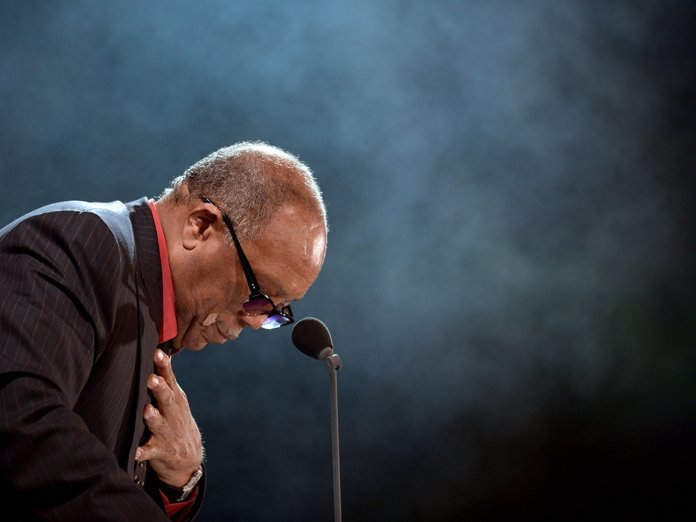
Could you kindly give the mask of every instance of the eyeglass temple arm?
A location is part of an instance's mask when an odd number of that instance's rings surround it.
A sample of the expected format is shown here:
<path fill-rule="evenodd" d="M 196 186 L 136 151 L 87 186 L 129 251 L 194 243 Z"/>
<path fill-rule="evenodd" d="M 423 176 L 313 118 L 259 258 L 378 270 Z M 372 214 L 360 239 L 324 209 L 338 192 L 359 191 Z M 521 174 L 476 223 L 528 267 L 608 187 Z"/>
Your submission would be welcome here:
<path fill-rule="evenodd" d="M 223 219 L 229 230 L 237 251 L 244 272 L 246 277 L 249 288 L 252 293 L 261 293 L 260 288 L 249 262 L 245 255 L 234 229 L 233 225 L 229 217 L 214 203 L 207 197 L 203 196 L 202 198 L 204 202 L 211 204 L 219 210 Z"/>

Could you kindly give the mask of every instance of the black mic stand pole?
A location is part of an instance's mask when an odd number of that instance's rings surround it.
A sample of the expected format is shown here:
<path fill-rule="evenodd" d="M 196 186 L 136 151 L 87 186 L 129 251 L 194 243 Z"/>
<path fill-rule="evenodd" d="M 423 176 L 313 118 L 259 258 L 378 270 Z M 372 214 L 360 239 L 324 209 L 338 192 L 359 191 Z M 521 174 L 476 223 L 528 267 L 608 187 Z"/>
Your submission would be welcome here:
<path fill-rule="evenodd" d="M 332 348 L 326 346 L 319 354 L 318 358 L 326 364 L 330 377 L 331 420 L 332 444 L 333 482 L 334 506 L 334 522 L 342 522 L 341 505 L 340 472 L 339 437 L 338 408 L 337 385 L 337 373 L 340 369 L 342 365 L 342 361 L 339 355 L 334 353 Z"/>

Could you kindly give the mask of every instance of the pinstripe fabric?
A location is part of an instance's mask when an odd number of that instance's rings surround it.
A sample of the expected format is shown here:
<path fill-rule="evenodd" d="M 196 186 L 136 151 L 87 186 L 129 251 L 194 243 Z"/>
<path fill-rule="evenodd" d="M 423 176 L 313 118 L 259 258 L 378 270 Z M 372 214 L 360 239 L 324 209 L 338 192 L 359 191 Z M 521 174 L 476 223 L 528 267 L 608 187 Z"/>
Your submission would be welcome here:
<path fill-rule="evenodd" d="M 149 520 L 168 520 L 158 503 L 133 481 L 137 470 L 133 456 L 144 431 L 142 412 L 149 399 L 146 384 L 158 338 L 158 325 L 161 320 L 161 280 L 158 247 L 151 213 L 145 198 L 132 203 L 89 204 L 81 202 L 69 202 L 43 207 L 0 230 L 0 492 L 4 515 L 17 509 L 19 520 Z"/>

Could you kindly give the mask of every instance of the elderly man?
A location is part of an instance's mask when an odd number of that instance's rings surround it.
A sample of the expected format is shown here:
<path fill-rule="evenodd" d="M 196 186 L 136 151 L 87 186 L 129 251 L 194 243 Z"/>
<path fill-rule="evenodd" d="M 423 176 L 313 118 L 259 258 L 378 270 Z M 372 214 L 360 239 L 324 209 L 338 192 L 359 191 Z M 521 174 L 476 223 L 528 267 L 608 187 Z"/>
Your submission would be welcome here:
<path fill-rule="evenodd" d="M 174 181 L 158 201 L 145 198 L 129 203 L 98 204 L 73 201 L 51 205 L 25 215 L 0 231 L 0 485 L 5 520 L 14 512 L 18 520 L 192 520 L 200 510 L 205 482 L 201 436 L 171 367 L 170 355 L 182 349 L 199 350 L 209 344 L 235 339 L 244 328 L 273 328 L 293 322 L 291 302 L 302 298 L 319 274 L 326 250 L 327 223 L 321 193 L 309 169 L 291 154 L 266 144 L 244 142 L 222 149 L 199 161 Z"/>

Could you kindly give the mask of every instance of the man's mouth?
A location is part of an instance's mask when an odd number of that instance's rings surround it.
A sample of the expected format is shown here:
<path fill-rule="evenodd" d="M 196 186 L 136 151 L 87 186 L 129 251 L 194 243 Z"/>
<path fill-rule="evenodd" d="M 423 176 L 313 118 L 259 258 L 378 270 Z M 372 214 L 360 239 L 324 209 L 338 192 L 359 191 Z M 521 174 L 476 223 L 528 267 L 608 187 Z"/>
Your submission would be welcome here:
<path fill-rule="evenodd" d="M 218 323 L 215 323 L 215 334 L 216 342 L 221 344 L 229 340 L 233 340 L 237 338 L 238 334 L 226 332 L 223 331 Z"/>

